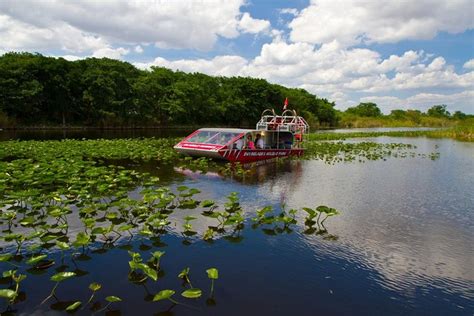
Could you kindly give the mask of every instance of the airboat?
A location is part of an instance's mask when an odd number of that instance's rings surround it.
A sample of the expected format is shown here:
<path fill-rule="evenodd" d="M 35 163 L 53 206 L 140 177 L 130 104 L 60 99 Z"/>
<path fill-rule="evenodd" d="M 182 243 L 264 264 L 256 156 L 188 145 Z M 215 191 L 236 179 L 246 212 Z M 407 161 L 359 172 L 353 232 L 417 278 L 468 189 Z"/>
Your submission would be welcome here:
<path fill-rule="evenodd" d="M 175 150 L 186 155 L 200 157 L 206 157 L 224 160 L 231 162 L 239 162 L 245 164 L 259 161 L 292 156 L 301 156 L 304 152 L 303 143 L 305 135 L 309 132 L 309 126 L 303 117 L 297 115 L 295 110 L 286 109 L 287 103 L 287 98 L 285 101 L 285 107 L 281 115 L 277 115 L 274 109 L 267 109 L 263 111 L 260 119 L 256 125 L 256 129 L 216 128 L 202 128 L 195 131 L 174 146 Z"/>

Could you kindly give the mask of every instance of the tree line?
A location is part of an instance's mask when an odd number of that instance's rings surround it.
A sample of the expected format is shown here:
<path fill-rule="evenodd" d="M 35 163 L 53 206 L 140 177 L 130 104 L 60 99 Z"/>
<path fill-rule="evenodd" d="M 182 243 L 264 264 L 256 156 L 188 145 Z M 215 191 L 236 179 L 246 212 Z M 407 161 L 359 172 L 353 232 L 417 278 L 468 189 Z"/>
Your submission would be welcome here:
<path fill-rule="evenodd" d="M 360 124 L 370 127 L 371 123 L 375 125 L 389 126 L 390 124 L 411 126 L 444 126 L 456 123 L 472 124 L 472 120 L 474 119 L 474 115 L 464 113 L 460 111 L 456 111 L 452 113 L 447 110 L 447 105 L 443 104 L 433 105 L 425 112 L 419 110 L 409 109 L 405 110 L 399 109 L 392 110 L 389 114 L 383 115 L 377 104 L 370 102 L 366 102 L 350 108 L 343 112 L 337 112 L 340 126 L 355 127 L 360 127 Z"/>
<path fill-rule="evenodd" d="M 199 73 L 186 73 L 153 66 L 150 70 L 141 70 L 129 63 L 105 58 L 90 58 L 74 61 L 28 53 L 7 53 L 0 57 L 0 127 L 31 126 L 86 126 L 109 127 L 159 127 L 189 125 L 253 126 L 258 120 L 262 111 L 267 108 L 273 108 L 280 114 L 284 99 L 288 96 L 290 107 L 306 118 L 312 126 L 336 126 L 338 117 L 333 103 L 310 93 L 303 89 L 295 89 L 269 83 L 265 80 L 245 77 L 214 77 Z"/>
<path fill-rule="evenodd" d="M 396 119 L 404 119 L 423 115 L 438 118 L 449 118 L 462 120 L 470 117 L 471 115 L 466 114 L 460 111 L 456 111 L 451 114 L 447 109 L 447 105 L 443 104 L 439 105 L 434 105 L 430 108 L 424 113 L 418 110 L 404 110 L 398 109 L 390 111 L 392 112 L 388 115 Z M 349 107 L 344 113 L 363 117 L 382 117 L 383 115 L 377 104 L 370 102 L 362 103 L 354 107 Z"/>

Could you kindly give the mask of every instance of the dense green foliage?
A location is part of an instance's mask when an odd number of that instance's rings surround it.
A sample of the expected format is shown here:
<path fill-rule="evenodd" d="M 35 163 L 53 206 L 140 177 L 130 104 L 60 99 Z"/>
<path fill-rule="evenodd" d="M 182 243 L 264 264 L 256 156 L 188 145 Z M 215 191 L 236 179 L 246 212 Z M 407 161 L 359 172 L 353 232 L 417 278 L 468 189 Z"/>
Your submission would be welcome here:
<path fill-rule="evenodd" d="M 380 110 L 376 104 L 372 103 L 368 102 L 370 103 L 361 103 L 357 106 L 355 107 L 351 107 L 346 110 L 346 113 L 352 114 L 364 117 L 374 117 L 381 116 L 382 114 Z"/>
<path fill-rule="evenodd" d="M 349 108 L 344 112 L 338 112 L 338 118 L 339 126 L 346 127 L 390 127 L 405 126 L 403 127 L 429 126 L 444 127 L 458 125 L 469 125 L 469 119 L 474 118 L 474 115 L 469 115 L 457 110 L 451 115 L 446 105 L 435 105 L 430 108 L 424 113 L 418 110 L 404 110 L 398 109 L 392 110 L 390 114 L 384 115 L 375 103 L 361 103 L 357 106 Z"/>
<path fill-rule="evenodd" d="M 333 103 L 315 96 L 302 89 L 292 89 L 269 83 L 262 79 L 235 77 L 213 77 L 198 73 L 187 74 L 179 71 L 175 72 L 164 68 L 153 67 L 150 71 L 140 70 L 129 63 L 105 58 L 100 59 L 90 58 L 71 62 L 61 58 L 46 57 L 38 54 L 22 53 L 9 53 L 0 57 L 0 127 L 51 125 L 81 125 L 111 127 L 194 125 L 253 126 L 264 109 L 271 107 L 280 113 L 285 96 L 289 98 L 291 107 L 298 111 L 313 125 L 335 125 L 337 118 Z"/>

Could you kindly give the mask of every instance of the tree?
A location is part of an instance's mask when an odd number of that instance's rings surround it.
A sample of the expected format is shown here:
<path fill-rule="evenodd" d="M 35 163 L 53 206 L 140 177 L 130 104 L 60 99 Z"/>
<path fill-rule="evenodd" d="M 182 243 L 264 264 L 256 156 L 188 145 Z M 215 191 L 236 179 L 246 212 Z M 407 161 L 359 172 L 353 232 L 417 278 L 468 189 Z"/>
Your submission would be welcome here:
<path fill-rule="evenodd" d="M 351 107 L 346 110 L 346 113 L 352 114 L 363 117 L 377 117 L 382 115 L 381 111 L 375 103 L 367 102 L 369 103 L 361 103 L 355 107 Z"/>
<path fill-rule="evenodd" d="M 421 120 L 422 115 L 421 111 L 417 110 L 407 110 L 406 113 L 407 118 L 412 121 L 418 124 L 422 121 Z"/>
<path fill-rule="evenodd" d="M 400 109 L 396 109 L 391 111 L 390 116 L 391 117 L 395 119 L 400 120 L 406 119 L 407 115 L 406 111 Z"/>
<path fill-rule="evenodd" d="M 447 105 L 443 105 L 435 105 L 428 109 L 427 114 L 428 116 L 435 117 L 449 117 L 450 115 L 450 114 L 447 110 Z"/>
<path fill-rule="evenodd" d="M 455 111 L 453 115 L 452 116 L 453 120 L 454 119 L 462 120 L 467 118 L 467 115 L 464 113 L 460 111 Z"/>

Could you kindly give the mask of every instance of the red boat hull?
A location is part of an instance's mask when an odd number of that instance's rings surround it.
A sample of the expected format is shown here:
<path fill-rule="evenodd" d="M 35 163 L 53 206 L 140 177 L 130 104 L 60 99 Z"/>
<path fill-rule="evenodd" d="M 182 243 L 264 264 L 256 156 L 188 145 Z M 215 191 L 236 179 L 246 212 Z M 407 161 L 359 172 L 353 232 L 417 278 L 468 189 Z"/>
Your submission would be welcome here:
<path fill-rule="evenodd" d="M 300 156 L 304 153 L 304 149 L 257 149 L 253 150 L 249 149 L 222 149 L 217 152 L 222 158 L 231 162 L 250 163 L 263 160 L 267 160 L 277 158 L 281 158 L 291 156 Z"/>

